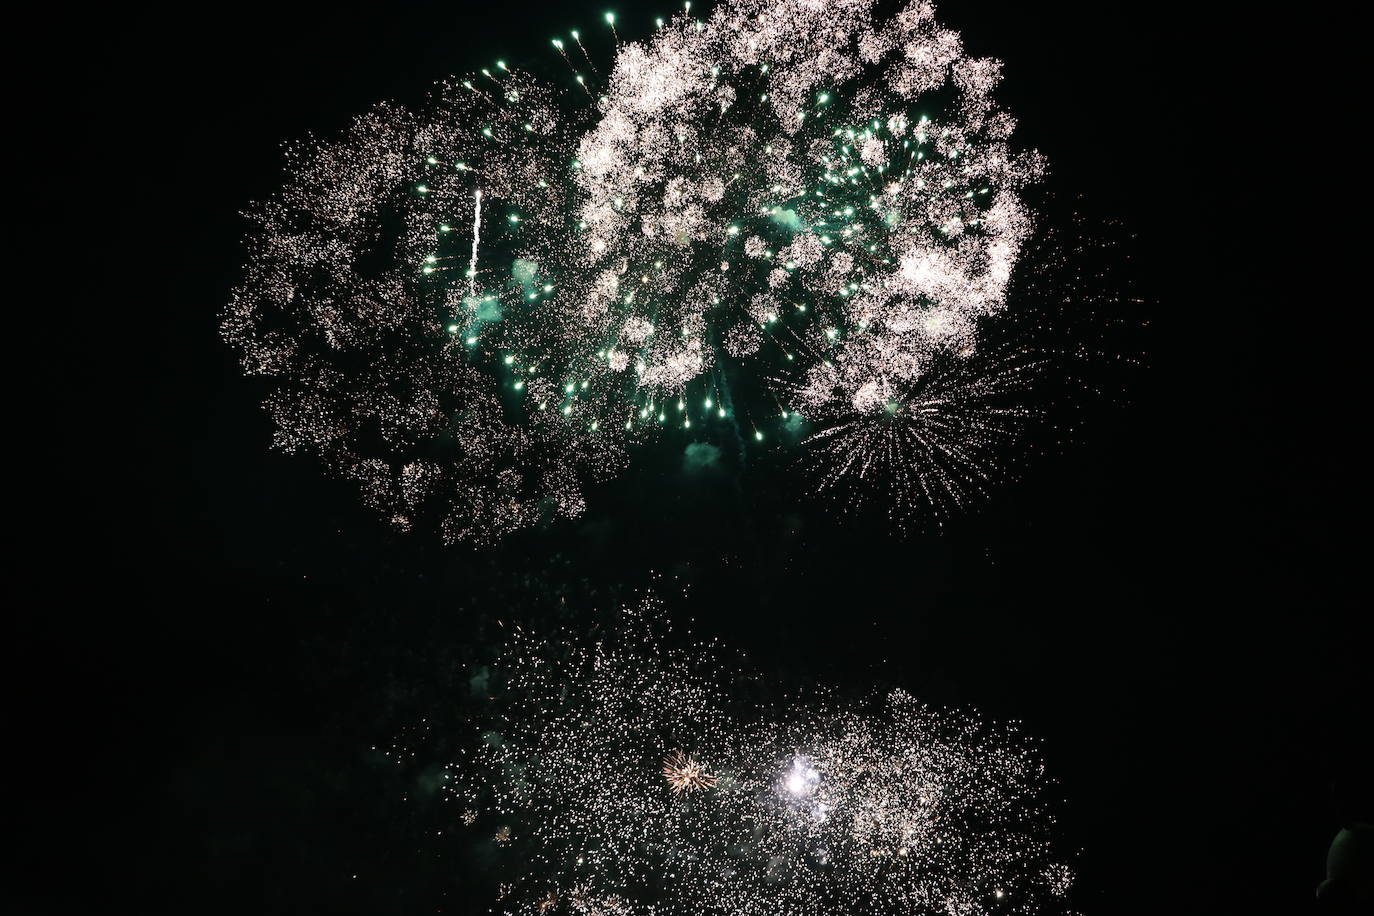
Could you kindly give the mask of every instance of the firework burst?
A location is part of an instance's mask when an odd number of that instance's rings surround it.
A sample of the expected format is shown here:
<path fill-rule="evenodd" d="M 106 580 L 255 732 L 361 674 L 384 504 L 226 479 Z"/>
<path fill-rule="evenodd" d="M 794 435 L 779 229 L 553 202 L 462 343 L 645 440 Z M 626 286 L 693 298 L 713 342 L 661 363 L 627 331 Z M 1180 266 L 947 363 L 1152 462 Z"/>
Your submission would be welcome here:
<path fill-rule="evenodd" d="M 745 699 L 718 685 L 750 681 L 707 646 L 670 647 L 660 607 L 651 601 L 627 611 L 593 639 L 562 633 L 546 638 L 521 631 L 504 651 L 497 701 L 475 726 L 472 750 L 448 770 L 450 791 L 461 807 L 480 811 L 473 836 L 490 836 L 490 823 L 507 825 L 508 855 L 494 839 L 481 855 L 508 879 L 501 912 L 534 912 L 551 899 L 579 913 L 732 914 L 736 916 L 810 916 L 993 912 L 1010 902 L 1019 913 L 1061 910 L 1070 875 L 1047 841 L 1053 819 L 1042 800 L 1047 781 L 1033 743 L 1009 728 L 991 726 L 972 717 L 933 710 L 901 691 L 854 700 L 823 690 L 776 705 Z M 711 769 L 680 749 L 661 757 L 665 739 L 681 747 L 710 748 Z"/>
<path fill-rule="evenodd" d="M 895 524 L 904 525 L 923 508 L 939 520 L 981 496 L 1006 469 L 1005 454 L 1037 412 L 1026 405 L 1026 392 L 1045 365 L 1045 357 L 1022 351 L 1008 353 L 983 353 L 944 360 L 901 389 L 882 380 L 863 392 L 863 408 L 840 415 L 807 441 L 812 450 L 805 461 L 817 480 L 817 492 L 838 495 L 846 506 L 876 502 L 884 505 Z"/>
<path fill-rule="evenodd" d="M 569 70 L 566 80 L 539 80 L 501 61 L 440 88 L 431 107 L 417 113 L 380 105 L 337 142 L 297 145 L 284 190 L 255 210 L 248 268 L 222 324 L 248 371 L 275 381 L 267 401 L 282 449 L 313 452 L 360 487 L 365 501 L 401 528 L 435 522 L 448 541 L 486 541 L 545 519 L 584 512 L 584 485 L 624 467 L 635 444 L 667 435 L 728 439 L 767 449 L 802 418 L 827 424 L 813 455 L 822 487 L 870 485 L 889 466 L 892 510 L 907 515 L 943 497 L 956 506 L 986 482 L 1001 419 L 975 420 L 985 400 L 977 386 L 942 386 L 939 366 L 978 353 L 980 322 L 1005 310 L 1009 283 L 1033 224 L 1024 194 L 1044 169 L 1038 156 L 1011 147 L 1014 119 L 993 101 L 1000 64 L 965 54 L 959 35 L 939 25 L 929 2 L 911 2 L 884 19 L 875 0 L 726 0 L 702 20 L 685 11 L 634 42 L 608 20 L 614 56 L 596 67 L 578 32 L 552 45 Z"/>

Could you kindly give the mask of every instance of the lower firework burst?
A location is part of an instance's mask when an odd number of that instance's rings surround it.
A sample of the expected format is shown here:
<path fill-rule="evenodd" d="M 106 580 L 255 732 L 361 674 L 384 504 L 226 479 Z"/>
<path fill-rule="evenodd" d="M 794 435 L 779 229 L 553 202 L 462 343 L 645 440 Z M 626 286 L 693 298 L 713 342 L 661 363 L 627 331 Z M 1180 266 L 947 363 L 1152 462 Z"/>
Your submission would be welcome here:
<path fill-rule="evenodd" d="M 481 811 L 470 835 L 486 873 L 509 889 L 493 913 L 651 914 L 655 916 L 890 916 L 921 913 L 1062 912 L 1070 874 L 1049 844 L 1052 819 L 1043 799 L 1047 779 L 1033 744 L 1010 728 L 986 724 L 971 716 L 933 710 L 901 691 L 847 700 L 824 688 L 773 706 L 722 686 L 757 682 L 704 646 L 665 641 L 668 625 L 653 601 L 627 611 L 593 636 L 516 633 L 473 734 L 473 746 L 448 770 L 445 784 L 462 807 Z M 509 825 L 506 844 L 490 839 L 489 824 Z M 710 748 L 708 763 L 680 748 Z"/>

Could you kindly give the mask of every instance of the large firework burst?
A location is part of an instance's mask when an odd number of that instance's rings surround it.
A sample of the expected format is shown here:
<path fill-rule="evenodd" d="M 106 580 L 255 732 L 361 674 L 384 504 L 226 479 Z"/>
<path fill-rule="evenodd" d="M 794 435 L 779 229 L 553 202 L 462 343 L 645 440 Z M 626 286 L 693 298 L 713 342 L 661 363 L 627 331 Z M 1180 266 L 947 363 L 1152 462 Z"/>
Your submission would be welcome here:
<path fill-rule="evenodd" d="M 990 443 L 955 395 L 908 407 L 910 392 L 939 387 L 930 374 L 977 351 L 980 322 L 1004 310 L 1009 282 L 1032 223 L 1022 192 L 1042 170 L 1038 157 L 1011 148 L 1012 118 L 991 99 L 1000 64 L 965 55 L 958 34 L 938 26 L 930 3 L 911 2 L 890 18 L 878 18 L 876 0 L 726 0 L 703 20 L 682 12 L 641 41 L 616 41 L 608 69 L 594 68 L 579 34 L 552 42 L 570 71 L 564 81 L 537 79 L 502 62 L 440 88 L 432 105 L 418 114 L 383 105 L 358 120 L 341 141 L 294 147 L 290 178 L 281 193 L 255 210 L 247 275 L 223 320 L 247 370 L 278 380 L 268 402 L 281 448 L 312 450 L 361 486 L 365 500 L 400 526 L 434 518 L 448 540 L 488 540 L 543 517 L 579 514 L 584 482 L 621 467 L 632 444 L 666 432 L 772 444 L 774 424 L 812 420 L 830 428 L 817 455 L 850 481 L 867 479 L 876 442 L 902 493 L 893 504 L 906 512 L 940 494 L 976 491 L 988 457 L 962 458 Z"/>

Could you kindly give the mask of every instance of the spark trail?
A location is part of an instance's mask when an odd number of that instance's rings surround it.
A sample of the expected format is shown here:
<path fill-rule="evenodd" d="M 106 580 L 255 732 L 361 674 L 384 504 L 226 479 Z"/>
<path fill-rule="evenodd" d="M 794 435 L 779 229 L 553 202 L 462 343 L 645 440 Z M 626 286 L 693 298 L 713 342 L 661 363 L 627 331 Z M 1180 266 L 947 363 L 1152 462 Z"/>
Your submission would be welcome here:
<path fill-rule="evenodd" d="M 469 290 L 471 296 L 476 297 L 476 286 L 478 251 L 480 241 L 481 219 L 482 191 L 479 187 L 474 193 L 473 239 L 469 264 Z"/>

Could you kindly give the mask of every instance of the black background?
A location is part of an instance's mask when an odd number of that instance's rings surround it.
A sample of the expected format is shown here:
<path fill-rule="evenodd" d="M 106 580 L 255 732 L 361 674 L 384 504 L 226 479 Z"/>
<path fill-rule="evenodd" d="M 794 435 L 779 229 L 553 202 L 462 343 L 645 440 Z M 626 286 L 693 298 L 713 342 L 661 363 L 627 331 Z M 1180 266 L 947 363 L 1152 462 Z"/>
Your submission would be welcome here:
<path fill-rule="evenodd" d="M 1326 846 L 1348 811 L 1331 802 L 1331 782 L 1360 774 L 1367 677 L 1353 630 L 1365 556 L 1355 543 L 1363 495 L 1359 338 L 1346 324 L 1353 300 L 1335 295 L 1344 179 L 1322 151 L 1333 138 L 1309 127 L 1330 74 L 1317 67 L 1303 109 L 1288 104 L 1300 29 L 1291 23 L 1203 22 L 1190 6 L 949 2 L 938 11 L 973 51 L 1006 61 L 1002 99 L 1021 121 L 1019 140 L 1051 158 L 1050 222 L 1081 212 L 1123 224 L 1134 237 L 1118 247 L 1134 294 L 1146 300 L 1114 344 L 1144 357 L 1123 395 L 1093 401 L 1077 432 L 981 509 L 939 531 L 897 540 L 884 527 L 842 522 L 797 495 L 799 483 L 688 479 L 666 457 L 593 494 L 586 517 L 476 551 L 390 533 L 309 460 L 271 452 L 260 383 L 242 378 L 216 327 L 242 261 L 240 212 L 279 183 L 282 141 L 336 130 L 378 100 L 420 104 L 434 80 L 505 60 L 543 60 L 549 37 L 576 26 L 601 40 L 600 9 L 547 4 L 238 5 L 86 17 L 54 60 L 73 82 L 59 101 L 72 136 L 46 140 L 73 158 L 54 180 L 76 200 L 47 260 L 53 326 L 32 343 L 33 370 L 14 384 L 22 447 L 45 457 L 13 479 L 19 535 L 11 758 L 22 763 L 17 894 L 27 912 L 466 912 L 464 867 L 431 832 L 444 815 L 413 798 L 410 776 L 368 751 L 460 694 L 465 665 L 493 650 L 494 619 L 534 621 L 611 605 L 655 582 L 676 616 L 742 650 L 778 683 L 900 684 L 936 704 L 974 708 L 1039 735 L 1063 800 L 1059 837 L 1078 862 L 1077 906 L 1088 912 L 1304 912 L 1321 877 Z M 670 7 L 619 5 L 622 33 L 633 38 Z"/>

